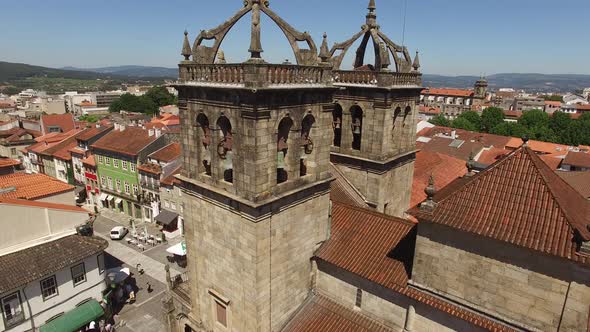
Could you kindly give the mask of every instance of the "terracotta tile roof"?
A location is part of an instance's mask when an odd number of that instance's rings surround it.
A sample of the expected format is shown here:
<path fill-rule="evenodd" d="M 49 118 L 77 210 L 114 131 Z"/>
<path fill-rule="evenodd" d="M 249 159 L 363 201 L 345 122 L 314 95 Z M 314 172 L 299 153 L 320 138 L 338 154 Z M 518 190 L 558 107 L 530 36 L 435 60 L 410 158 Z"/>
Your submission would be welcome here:
<path fill-rule="evenodd" d="M 12 167 L 20 165 L 22 163 L 18 160 L 6 158 L 0 158 L 0 168 Z"/>
<path fill-rule="evenodd" d="M 387 328 L 357 312 L 343 306 L 321 295 L 314 295 L 308 300 L 296 315 L 285 327 L 282 331 L 287 332 L 383 332 L 394 331 L 391 329 Z"/>
<path fill-rule="evenodd" d="M 0 204 L 15 205 L 33 207 L 45 208 L 55 210 L 62 210 L 74 212 L 78 212 L 87 214 L 89 212 L 77 206 L 71 205 L 53 203 L 34 201 L 22 199 L 15 199 L 0 197 Z"/>
<path fill-rule="evenodd" d="M 459 185 L 449 185 L 450 189 L 441 191 L 434 198 L 439 203 L 431 214 L 416 208 L 409 212 L 423 222 L 433 222 L 537 251 L 583 263 L 590 263 L 590 256 L 579 255 L 576 251 L 577 246 L 576 239 L 590 240 L 590 233 L 586 227 L 590 222 L 590 203 L 557 175 L 529 148 L 523 147 L 513 152 L 508 156 L 488 169 L 470 178 L 462 178 Z"/>
<path fill-rule="evenodd" d="M 139 166 L 138 165 L 138 170 L 144 172 L 157 175 L 161 174 L 161 168 L 158 164 L 150 163 L 145 163 Z"/>
<path fill-rule="evenodd" d="M 180 144 L 176 143 L 172 143 L 149 155 L 149 159 L 150 158 L 163 162 L 170 162 L 181 157 L 181 148 Z"/>
<path fill-rule="evenodd" d="M 547 100 L 544 102 L 546 106 L 547 105 L 548 105 L 556 107 L 561 107 L 561 102 L 559 101 L 553 101 Z"/>
<path fill-rule="evenodd" d="M 82 162 L 85 166 L 86 165 L 93 167 L 97 167 L 96 166 L 95 158 L 93 154 L 90 154 L 88 157 L 83 159 Z"/>
<path fill-rule="evenodd" d="M 465 140 L 459 138 L 456 140 L 444 137 L 434 137 L 428 142 L 420 145 L 420 149 L 424 151 L 439 153 L 454 157 L 465 161 L 469 160 L 470 154 L 476 155 L 484 149 L 484 145 L 477 141 Z M 453 146 L 455 140 L 457 142 L 458 146 Z"/>
<path fill-rule="evenodd" d="M 474 95 L 474 91 L 470 90 L 459 89 L 443 88 L 427 88 L 422 91 L 422 94 L 427 95 L 449 96 L 456 97 L 471 97 Z"/>
<path fill-rule="evenodd" d="M 570 151 L 568 153 L 563 161 L 563 164 L 586 168 L 590 168 L 590 153 L 582 152 L 578 152 Z"/>
<path fill-rule="evenodd" d="M 45 243 L 10 254 L 0 256 L 0 270 L 6 272 L 0 274 L 0 293 L 4 293 L 22 286 L 34 281 L 41 279 L 81 261 L 88 257 L 98 254 L 108 247 L 108 241 L 97 237 L 84 237 L 77 235 L 71 235 L 57 240 Z"/>
<path fill-rule="evenodd" d="M 67 132 L 76 128 L 76 127 L 73 115 L 69 113 L 65 113 L 67 114 L 62 114 L 42 115 L 40 120 L 43 132 L 47 134 L 49 132 L 49 128 L 55 126 L 61 128 L 62 132 Z"/>
<path fill-rule="evenodd" d="M 546 163 L 546 165 L 550 167 L 554 171 L 558 169 L 562 163 L 563 160 L 565 156 L 563 153 L 553 153 L 555 154 L 551 154 L 539 155 L 539 158 Z"/>
<path fill-rule="evenodd" d="M 511 118 L 519 118 L 521 117 L 523 112 L 519 111 L 508 110 L 504 110 L 503 112 L 506 117 Z"/>
<path fill-rule="evenodd" d="M 472 141 L 480 143 L 482 146 L 487 147 L 505 148 L 506 144 L 511 140 L 511 137 L 496 135 L 492 134 L 475 132 L 466 130 L 439 126 L 434 126 L 431 130 L 427 132 L 427 135 L 421 135 L 427 137 L 441 136 L 450 137 L 452 132 L 455 131 L 457 139 L 468 141 Z"/>
<path fill-rule="evenodd" d="M 330 199 L 333 201 L 359 207 L 363 207 L 367 208 L 368 206 L 364 198 L 345 177 L 337 168 L 337 167 L 330 162 L 330 172 L 335 179 L 331 184 Z"/>
<path fill-rule="evenodd" d="M 590 199 L 590 171 L 572 172 L 557 171 L 556 175 L 557 174 L 576 190 L 585 198 Z"/>
<path fill-rule="evenodd" d="M 578 104 L 577 106 L 576 104 L 576 109 L 579 111 L 590 111 L 590 105 L 584 105 Z"/>
<path fill-rule="evenodd" d="M 439 153 L 426 151 L 419 151 L 416 155 L 416 161 L 414 167 L 414 173 L 410 206 L 413 207 L 419 204 L 427 198 L 424 189 L 428 184 L 429 177 L 432 175 L 436 178 L 436 186 L 438 190 L 467 173 L 466 161 Z"/>
<path fill-rule="evenodd" d="M 394 259 L 387 256 L 404 238 L 414 236 L 413 231 L 416 225 L 406 220 L 336 202 L 333 202 L 332 211 L 332 233 L 330 240 L 324 243 L 317 252 L 316 257 L 372 281 L 389 288 L 395 285 L 406 286 L 409 273 L 404 265 L 412 259 L 413 249 L 402 247 L 398 255 L 402 259 Z"/>
<path fill-rule="evenodd" d="M 315 258 L 392 290 L 414 300 L 430 306 L 445 313 L 459 318 L 476 326 L 493 331 L 513 331 L 513 329 L 473 312 L 411 287 L 407 283 L 412 263 L 414 250 L 416 225 L 408 221 L 340 203 L 334 202 L 332 209 L 332 221 L 331 238 L 320 247 Z M 299 324 L 310 324 L 303 322 Z"/>
<path fill-rule="evenodd" d="M 441 109 L 440 108 L 424 106 L 420 106 L 419 111 L 420 113 L 427 114 L 436 115 L 441 113 Z"/>
<path fill-rule="evenodd" d="M 77 137 L 78 140 L 83 141 L 87 141 L 102 133 L 107 130 L 109 130 L 113 128 L 112 126 L 101 126 L 100 128 L 96 128 L 95 126 L 91 128 L 90 128 L 82 133 Z"/>
<path fill-rule="evenodd" d="M 157 139 L 155 135 L 149 136 L 147 130 L 137 127 L 127 127 L 124 131 L 114 130 L 110 132 L 101 138 L 92 145 L 93 148 L 134 156 L 138 155 L 142 150 Z"/>
<path fill-rule="evenodd" d="M 0 188 L 16 187 L 15 191 L 8 192 L 0 195 L 1 198 L 23 199 L 34 200 L 71 191 L 73 191 L 75 187 L 43 174 L 34 174 L 16 173 L 14 174 L 0 176 Z"/>
<path fill-rule="evenodd" d="M 502 148 L 496 148 L 494 147 L 483 151 L 477 160 L 477 162 L 478 162 L 485 165 L 490 165 L 496 162 L 502 158 L 503 157 L 510 153 L 511 152 Z"/>
<path fill-rule="evenodd" d="M 538 153 L 542 153 L 551 154 L 561 152 L 566 152 L 569 146 L 559 144 L 539 141 L 529 140 L 528 143 L 529 148 Z M 523 142 L 521 138 L 511 138 L 506 145 L 506 149 L 516 150 L 522 146 Z"/>

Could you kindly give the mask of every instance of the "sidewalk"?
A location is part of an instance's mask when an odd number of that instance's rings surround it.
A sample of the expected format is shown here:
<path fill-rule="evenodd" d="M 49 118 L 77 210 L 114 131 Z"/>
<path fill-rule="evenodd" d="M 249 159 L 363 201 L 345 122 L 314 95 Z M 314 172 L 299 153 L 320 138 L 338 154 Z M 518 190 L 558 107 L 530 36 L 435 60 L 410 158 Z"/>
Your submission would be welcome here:
<path fill-rule="evenodd" d="M 165 284 L 167 284 L 166 278 L 165 265 L 147 256 L 147 255 L 138 253 L 137 251 L 117 242 L 111 240 L 107 236 L 97 233 L 95 234 L 109 241 L 109 246 L 105 251 L 114 257 L 127 264 L 134 267 L 138 264 L 143 268 L 146 274 L 159 281 Z M 172 277 L 181 273 L 170 265 L 170 273 Z"/>

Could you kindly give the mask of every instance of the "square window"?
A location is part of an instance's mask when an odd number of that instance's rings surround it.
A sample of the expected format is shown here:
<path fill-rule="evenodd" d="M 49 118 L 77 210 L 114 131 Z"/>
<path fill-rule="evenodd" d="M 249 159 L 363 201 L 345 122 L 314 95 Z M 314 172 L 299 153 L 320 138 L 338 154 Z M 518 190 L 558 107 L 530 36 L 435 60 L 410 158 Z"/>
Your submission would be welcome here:
<path fill-rule="evenodd" d="M 79 263 L 81 264 L 76 265 L 71 268 L 72 279 L 74 284 L 74 286 L 76 286 L 86 281 L 86 279 L 84 263 Z"/>
<path fill-rule="evenodd" d="M 176 203 L 171 201 L 170 204 L 172 209 L 175 210 L 176 210 Z"/>
<path fill-rule="evenodd" d="M 115 159 L 113 159 L 113 167 L 118 168 L 119 166 L 119 160 Z"/>
<path fill-rule="evenodd" d="M 110 166 L 110 158 L 109 157 L 105 157 L 105 164 Z"/>
<path fill-rule="evenodd" d="M 137 184 L 133 184 L 133 193 L 134 195 L 138 195 L 139 191 L 138 185 Z"/>
<path fill-rule="evenodd" d="M 102 155 L 98 155 L 98 162 L 101 164 L 103 164 L 104 160 Z"/>
<path fill-rule="evenodd" d="M 227 307 L 218 301 L 215 301 L 216 309 L 217 322 L 221 324 L 222 326 L 227 327 Z"/>
<path fill-rule="evenodd" d="M 99 273 L 100 274 L 104 273 L 105 269 L 104 262 L 104 253 L 103 255 L 102 253 L 97 256 L 97 262 Z"/>
<path fill-rule="evenodd" d="M 128 168 L 127 164 L 128 165 L 127 161 L 123 160 L 122 163 L 122 168 L 123 170 L 127 170 Z"/>
<path fill-rule="evenodd" d="M 133 163 L 131 163 L 130 166 L 130 171 L 132 172 L 136 172 L 136 165 Z"/>
<path fill-rule="evenodd" d="M 362 304 L 362 290 L 359 288 L 357 288 L 357 290 L 355 304 L 356 307 L 360 308 Z"/>
<path fill-rule="evenodd" d="M 7 328 L 17 325 L 24 320 L 24 314 L 22 310 L 22 307 L 19 292 L 16 292 L 1 299 L 3 317 Z"/>
<path fill-rule="evenodd" d="M 55 275 L 45 279 L 40 282 L 42 295 L 44 300 L 46 300 L 58 295 L 58 289 Z"/>
<path fill-rule="evenodd" d="M 118 179 L 116 181 L 116 189 L 119 193 L 121 190 L 121 181 L 122 180 Z"/>
<path fill-rule="evenodd" d="M 129 195 L 130 193 L 130 186 L 128 182 L 126 182 L 124 183 L 125 193 Z"/>

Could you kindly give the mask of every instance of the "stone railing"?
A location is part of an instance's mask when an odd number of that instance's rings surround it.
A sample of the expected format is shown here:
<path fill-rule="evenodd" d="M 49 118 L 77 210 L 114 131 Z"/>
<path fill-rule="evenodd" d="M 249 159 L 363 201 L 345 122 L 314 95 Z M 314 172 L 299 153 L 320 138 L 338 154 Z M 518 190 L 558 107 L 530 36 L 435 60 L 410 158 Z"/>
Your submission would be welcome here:
<path fill-rule="evenodd" d="M 378 87 L 398 86 L 419 87 L 422 83 L 422 75 L 419 73 L 408 73 L 386 72 L 360 71 L 333 71 L 334 84 L 353 85 L 366 85 Z"/>
<path fill-rule="evenodd" d="M 188 282 L 188 276 L 186 272 L 185 272 L 168 279 L 170 289 L 179 297 L 188 304 L 191 303 L 189 283 Z"/>
<path fill-rule="evenodd" d="M 330 81 L 330 77 L 325 68 L 314 66 L 282 65 L 270 64 L 253 64 L 249 63 L 237 64 L 218 64 L 212 65 L 191 63 L 189 64 L 180 64 L 180 82 L 189 84 L 218 85 L 232 85 L 250 87 L 254 88 L 259 87 L 275 87 L 299 85 L 308 85 L 326 83 Z"/>

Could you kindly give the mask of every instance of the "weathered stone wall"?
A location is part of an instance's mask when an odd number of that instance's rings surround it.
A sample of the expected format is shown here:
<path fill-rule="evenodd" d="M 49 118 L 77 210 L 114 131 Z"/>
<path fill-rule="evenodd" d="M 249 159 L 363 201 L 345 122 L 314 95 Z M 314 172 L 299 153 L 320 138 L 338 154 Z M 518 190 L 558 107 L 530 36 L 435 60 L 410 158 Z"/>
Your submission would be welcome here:
<path fill-rule="evenodd" d="M 454 300 L 527 328 L 545 331 L 565 331 L 581 331 L 587 329 L 590 301 L 589 270 L 577 267 L 571 262 L 493 240 L 450 229 L 444 226 L 422 223 L 419 227 L 412 276 L 412 282 Z"/>
<path fill-rule="evenodd" d="M 326 268 L 318 270 L 316 291 L 351 309 L 358 310 L 368 317 L 381 323 L 397 331 L 403 330 L 409 306 L 415 307 L 414 331 L 484 331 L 464 321 L 421 303 L 415 301 L 392 291 L 375 285 L 357 276 L 347 276 L 345 272 L 338 271 L 337 269 Z M 362 291 L 361 307 L 356 307 L 356 294 L 359 287 Z"/>
<path fill-rule="evenodd" d="M 325 192 L 314 197 L 304 198 L 301 202 L 278 210 L 273 215 L 254 222 L 232 209 L 212 202 L 203 197 L 192 197 L 186 192 L 183 196 L 188 204 L 186 216 L 186 231 L 192 306 L 192 316 L 202 319 L 206 327 L 218 331 L 222 330 L 216 321 L 212 291 L 230 301 L 228 308 L 229 331 L 277 331 L 307 297 L 311 283 L 311 264 L 309 259 L 320 242 L 326 239 L 328 231 L 329 195 Z"/>

